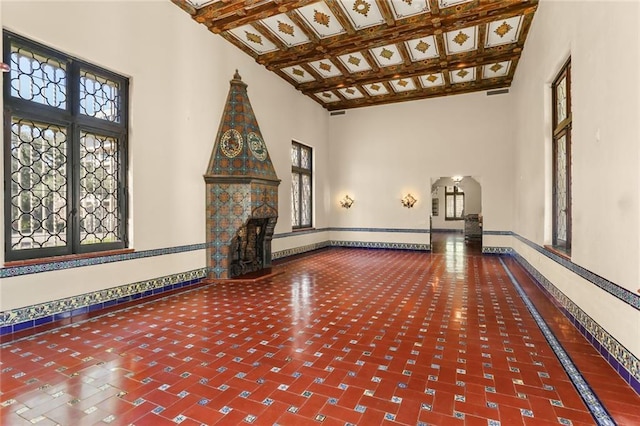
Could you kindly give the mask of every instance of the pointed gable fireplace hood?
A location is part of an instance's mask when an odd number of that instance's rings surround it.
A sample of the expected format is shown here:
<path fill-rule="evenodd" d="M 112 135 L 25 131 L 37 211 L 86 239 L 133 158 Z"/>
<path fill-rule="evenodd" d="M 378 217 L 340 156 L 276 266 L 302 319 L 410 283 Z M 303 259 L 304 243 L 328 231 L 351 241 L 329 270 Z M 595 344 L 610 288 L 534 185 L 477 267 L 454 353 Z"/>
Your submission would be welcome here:
<path fill-rule="evenodd" d="M 207 170 L 204 178 L 206 185 L 206 210 L 207 260 L 210 278 L 219 279 L 235 278 L 262 270 L 271 270 L 271 242 L 278 215 L 278 187 L 280 182 L 276 174 L 247 94 L 247 87 L 236 70 L 233 77 Z"/>

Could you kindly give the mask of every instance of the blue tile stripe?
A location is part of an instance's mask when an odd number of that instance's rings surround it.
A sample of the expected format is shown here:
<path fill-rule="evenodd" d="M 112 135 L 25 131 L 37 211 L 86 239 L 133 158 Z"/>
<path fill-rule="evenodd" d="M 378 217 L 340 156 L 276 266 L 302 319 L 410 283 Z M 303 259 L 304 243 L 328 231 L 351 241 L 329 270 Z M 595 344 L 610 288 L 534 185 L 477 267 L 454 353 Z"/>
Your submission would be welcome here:
<path fill-rule="evenodd" d="M 534 279 L 539 288 L 551 298 L 556 301 L 560 309 L 574 325 L 618 373 L 622 378 L 634 388 L 636 392 L 640 394 L 640 360 L 577 305 L 537 270 L 523 257 L 519 253 L 513 256 L 520 264 Z"/>
<path fill-rule="evenodd" d="M 329 246 L 336 247 L 368 248 L 377 249 L 415 250 L 426 251 L 430 250 L 429 244 L 413 243 L 405 243 L 383 242 L 372 242 L 350 241 L 331 241 Z"/>
<path fill-rule="evenodd" d="M 595 394 L 555 336 L 524 291 L 507 266 L 501 257 L 499 260 L 507 274 L 514 287 L 520 296 L 565 370 L 598 425 L 607 426 L 615 426 L 616 424 L 604 406 Z"/>
<path fill-rule="evenodd" d="M 549 258 L 605 291 L 613 296 L 626 303 L 640 311 L 640 295 L 632 292 L 578 265 L 563 257 L 558 255 L 519 235 L 514 233 L 514 237 Z"/>
<path fill-rule="evenodd" d="M 94 257 L 81 259 L 58 261 L 48 263 L 29 265 L 8 267 L 0 269 L 0 278 L 6 278 L 36 273 L 46 272 L 93 265 L 103 264 L 122 261 L 144 258 L 206 249 L 207 243 L 196 244 L 149 250 L 127 253 Z"/>
<path fill-rule="evenodd" d="M 201 268 L 185 272 L 124 285 L 71 297 L 1 312 L 0 313 L 0 335 L 19 331 L 77 315 L 83 314 L 168 291 L 188 287 L 198 283 L 207 276 L 208 268 Z"/>
<path fill-rule="evenodd" d="M 326 227 L 324 228 L 302 230 L 284 233 L 276 234 L 273 237 L 274 239 L 283 238 L 301 235 L 332 231 L 345 232 L 370 232 L 393 233 L 428 233 L 432 232 L 427 228 L 426 229 L 420 228 L 368 228 L 346 227 Z"/>

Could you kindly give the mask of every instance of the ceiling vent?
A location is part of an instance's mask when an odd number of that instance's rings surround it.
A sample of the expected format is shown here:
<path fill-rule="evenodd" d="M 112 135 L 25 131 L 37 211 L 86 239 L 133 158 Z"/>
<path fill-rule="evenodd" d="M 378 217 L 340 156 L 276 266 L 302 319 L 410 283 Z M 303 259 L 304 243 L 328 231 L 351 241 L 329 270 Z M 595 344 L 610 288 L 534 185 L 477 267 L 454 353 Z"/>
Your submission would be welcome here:
<path fill-rule="evenodd" d="M 340 111 L 332 111 L 330 112 L 330 116 L 345 115 L 346 113 L 346 111 L 342 110 Z"/>
<path fill-rule="evenodd" d="M 487 96 L 503 94 L 505 94 L 509 93 L 509 89 L 507 88 L 502 89 L 490 90 L 486 92 Z"/>

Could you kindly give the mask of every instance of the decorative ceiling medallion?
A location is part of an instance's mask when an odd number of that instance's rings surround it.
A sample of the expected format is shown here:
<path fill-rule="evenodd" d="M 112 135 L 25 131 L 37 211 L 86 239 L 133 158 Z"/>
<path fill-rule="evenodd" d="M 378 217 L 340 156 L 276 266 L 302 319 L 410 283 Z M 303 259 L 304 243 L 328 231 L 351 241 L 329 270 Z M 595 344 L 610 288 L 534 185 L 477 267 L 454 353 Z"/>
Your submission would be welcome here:
<path fill-rule="evenodd" d="M 275 36 L 287 46 L 291 47 L 307 43 L 311 41 L 307 35 L 288 15 L 283 13 L 272 16 L 259 20 L 258 22 L 268 29 Z M 264 32 L 263 36 L 267 36 Z"/>
<path fill-rule="evenodd" d="M 312 81 L 316 81 L 313 75 L 305 70 L 305 69 L 298 66 L 292 66 L 290 67 L 283 68 L 279 70 L 286 74 L 298 83 L 304 83 Z"/>
<path fill-rule="evenodd" d="M 357 0 L 354 2 L 353 9 L 354 11 L 361 14 L 366 17 L 368 14 L 371 7 L 371 5 L 364 0 Z"/>
<path fill-rule="evenodd" d="M 391 80 L 390 82 L 393 89 L 397 93 L 411 91 L 417 88 L 413 79 L 410 78 L 406 79 Z"/>
<path fill-rule="evenodd" d="M 453 84 L 471 82 L 475 81 L 476 77 L 476 67 L 467 67 L 467 68 L 455 70 L 450 70 L 450 82 Z"/>
<path fill-rule="evenodd" d="M 346 29 L 341 25 L 335 14 L 323 0 L 316 2 L 310 2 L 311 4 L 307 5 L 286 13 L 285 16 L 295 18 L 291 12 L 295 12 L 313 31 L 318 37 L 322 39 L 346 33 Z M 278 0 L 277 3 L 286 5 L 279 8 L 288 7 L 288 2 Z M 265 1 L 259 3 L 272 3 L 274 8 L 276 2 L 271 0 Z M 305 28 L 298 28 L 297 34 L 305 31 Z"/>
<path fill-rule="evenodd" d="M 373 48 L 369 51 L 379 66 L 383 67 L 387 67 L 400 64 L 404 61 L 400 53 L 398 46 L 394 44 Z"/>
<path fill-rule="evenodd" d="M 502 38 L 510 31 L 513 27 L 506 22 L 505 20 L 500 26 L 496 28 L 494 32 Z"/>
<path fill-rule="evenodd" d="M 485 42 L 485 47 L 493 47 L 517 42 L 521 31 L 524 16 L 521 15 L 496 21 L 490 22 L 487 26 Z"/>
<path fill-rule="evenodd" d="M 320 68 L 325 71 L 330 72 L 332 67 L 332 66 L 323 62 L 320 62 L 319 67 Z"/>
<path fill-rule="evenodd" d="M 321 77 L 325 79 L 340 76 L 342 76 L 342 73 L 339 68 L 334 65 L 331 60 L 327 59 L 323 59 L 325 60 L 320 60 L 308 63 L 308 65 L 314 69 Z"/>
<path fill-rule="evenodd" d="M 357 67 L 360 63 L 362 61 L 358 58 L 351 55 L 350 55 L 348 59 L 348 62 Z"/>
<path fill-rule="evenodd" d="M 349 99 L 354 99 L 363 98 L 364 96 L 360 91 L 358 88 L 351 86 L 353 87 L 342 88 L 338 90 L 343 96 L 344 98 Z"/>
<path fill-rule="evenodd" d="M 483 79 L 493 78 L 498 77 L 504 77 L 508 75 L 511 64 L 511 61 L 504 61 L 496 63 L 484 65 L 482 69 L 483 69 Z"/>
<path fill-rule="evenodd" d="M 259 44 L 262 45 L 262 38 L 260 35 L 252 33 L 248 31 L 245 31 L 246 37 L 247 40 L 253 43 Z"/>
<path fill-rule="evenodd" d="M 453 38 L 454 43 L 455 42 L 461 46 L 469 39 L 469 36 L 461 31 Z"/>
<path fill-rule="evenodd" d="M 362 86 L 370 96 L 381 96 L 388 95 L 389 91 L 385 85 L 381 82 L 376 82 L 378 83 L 367 84 Z"/>
<path fill-rule="evenodd" d="M 328 28 L 329 26 L 330 20 L 330 16 L 329 16 L 324 13 L 317 10 L 314 10 L 314 20 L 315 22 Z"/>
<path fill-rule="evenodd" d="M 478 25 L 446 32 L 444 38 L 446 51 L 447 55 L 458 54 L 472 51 L 477 49 L 478 33 Z"/>
<path fill-rule="evenodd" d="M 387 0 L 395 19 L 403 19 L 408 17 L 426 13 L 430 11 L 430 0 Z"/>
<path fill-rule="evenodd" d="M 285 23 L 281 21 L 278 21 L 278 30 L 283 33 L 292 36 L 294 35 L 294 28 L 292 25 Z"/>
<path fill-rule="evenodd" d="M 412 62 L 422 61 L 430 59 L 434 59 L 439 57 L 437 43 L 434 36 L 432 35 L 410 40 L 404 42 L 406 50 L 409 55 Z"/>
<path fill-rule="evenodd" d="M 415 49 L 423 54 L 429 49 L 430 45 L 422 40 L 415 46 Z"/>
<path fill-rule="evenodd" d="M 330 91 L 326 91 L 328 92 L 321 92 L 315 93 L 315 96 L 319 99 L 324 103 L 330 103 L 340 101 L 340 99 L 337 95 Z"/>
<path fill-rule="evenodd" d="M 390 60 L 394 53 L 394 52 L 391 51 L 385 48 L 383 48 L 379 55 L 385 59 Z"/>
<path fill-rule="evenodd" d="M 434 74 L 424 75 L 419 77 L 421 84 L 423 88 L 433 88 L 441 86 L 444 86 L 444 77 L 442 73 L 432 73 Z"/>

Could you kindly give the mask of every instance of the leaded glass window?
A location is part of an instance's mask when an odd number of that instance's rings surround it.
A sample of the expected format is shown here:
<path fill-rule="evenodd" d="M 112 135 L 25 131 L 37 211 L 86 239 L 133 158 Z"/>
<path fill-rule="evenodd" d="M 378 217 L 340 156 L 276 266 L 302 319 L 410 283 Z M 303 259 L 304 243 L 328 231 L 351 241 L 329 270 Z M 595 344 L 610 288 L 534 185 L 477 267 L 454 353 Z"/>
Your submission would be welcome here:
<path fill-rule="evenodd" d="M 463 219 L 464 209 L 464 193 L 462 189 L 457 186 L 445 186 L 445 220 L 459 220 Z"/>
<path fill-rule="evenodd" d="M 5 195 L 5 259 L 14 260 L 123 248 L 127 246 L 126 223 L 126 147 L 128 118 L 126 114 L 128 83 L 127 79 L 5 31 L 4 36 L 4 61 L 10 64 L 10 72 L 4 81 L 5 121 L 11 125 L 5 144 L 5 181 L 10 183 Z"/>
<path fill-rule="evenodd" d="M 553 226 L 552 245 L 570 255 L 571 243 L 571 129 L 572 125 L 571 102 L 571 85 L 570 62 L 567 62 L 556 78 L 552 86 L 553 100 L 553 173 L 552 210 Z"/>
<path fill-rule="evenodd" d="M 292 168 L 291 208 L 292 216 L 292 228 L 307 228 L 312 227 L 312 148 L 296 142 L 292 142 L 291 152 Z"/>

